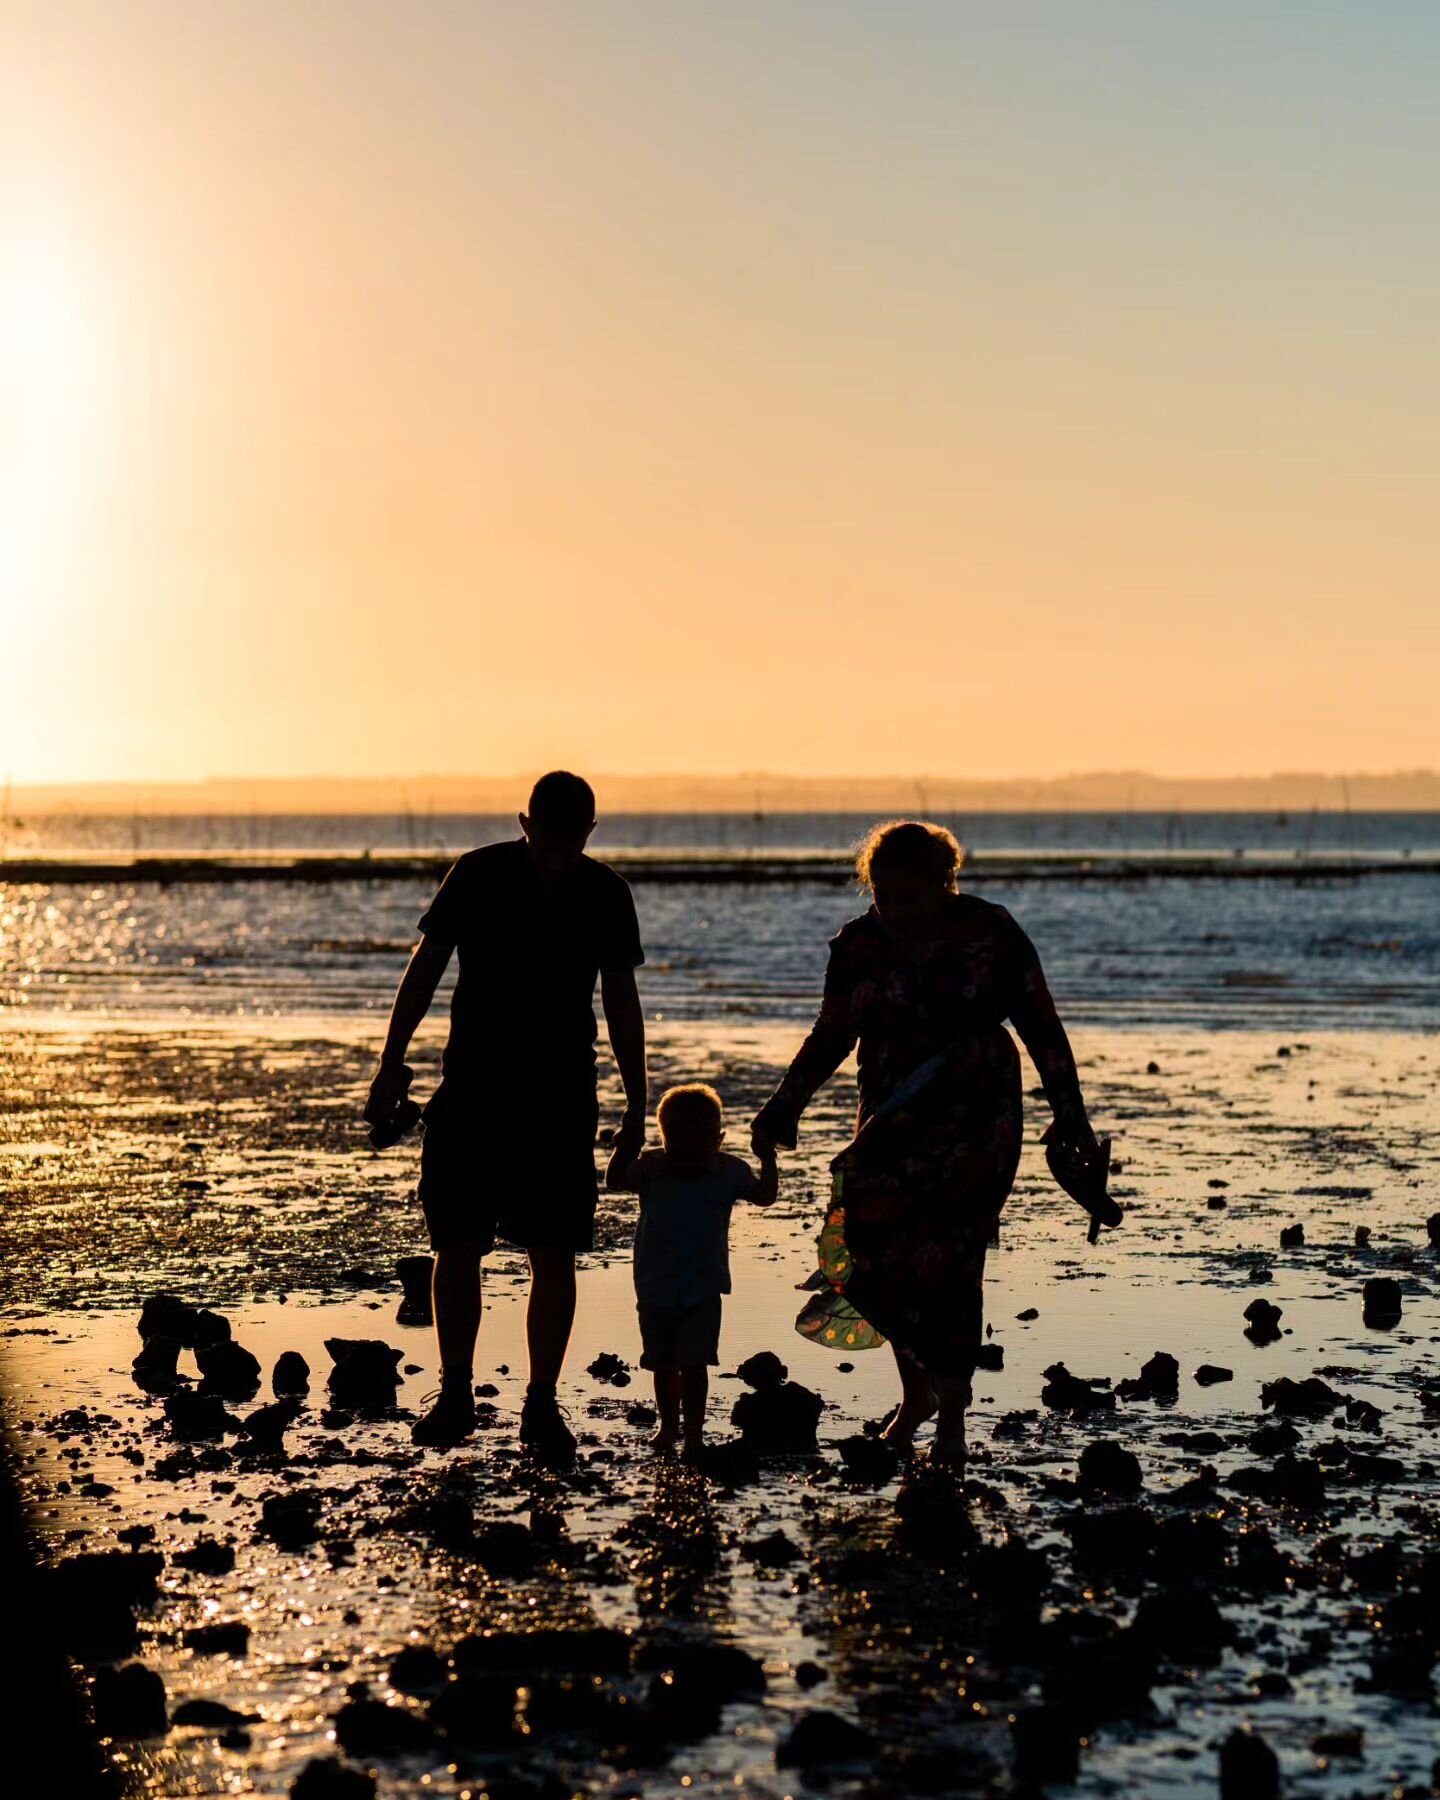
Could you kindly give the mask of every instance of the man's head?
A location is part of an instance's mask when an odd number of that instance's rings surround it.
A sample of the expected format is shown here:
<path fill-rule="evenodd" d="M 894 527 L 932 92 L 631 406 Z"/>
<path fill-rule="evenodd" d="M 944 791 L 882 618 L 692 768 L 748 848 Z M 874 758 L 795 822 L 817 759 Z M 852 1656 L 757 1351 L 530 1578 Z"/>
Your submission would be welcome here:
<path fill-rule="evenodd" d="M 595 794 L 586 780 L 567 771 L 553 771 L 542 776 L 534 785 L 526 811 L 518 817 L 532 852 L 548 874 L 566 874 L 579 859 L 595 823 Z"/>

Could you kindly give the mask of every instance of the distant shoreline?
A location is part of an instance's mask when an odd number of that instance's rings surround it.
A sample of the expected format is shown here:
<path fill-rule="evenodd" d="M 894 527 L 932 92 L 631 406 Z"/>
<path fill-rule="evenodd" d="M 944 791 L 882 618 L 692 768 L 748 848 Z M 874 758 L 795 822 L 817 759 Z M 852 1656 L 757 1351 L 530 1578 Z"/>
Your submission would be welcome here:
<path fill-rule="evenodd" d="M 1141 772 L 1095 772 L 1032 780 L 976 781 L 934 776 L 814 777 L 771 775 L 594 775 L 601 813 L 720 814 L 856 813 L 873 815 L 1000 812 L 1251 813 L 1440 812 L 1440 771 L 1426 770 L 1329 774 L 1289 772 L 1243 777 L 1170 777 Z M 0 790 L 0 817 L 75 815 L 393 814 L 512 814 L 523 804 L 534 774 L 524 772 L 505 777 L 425 775 L 385 778 L 216 778 L 193 782 L 84 782 L 12 784 Z"/>

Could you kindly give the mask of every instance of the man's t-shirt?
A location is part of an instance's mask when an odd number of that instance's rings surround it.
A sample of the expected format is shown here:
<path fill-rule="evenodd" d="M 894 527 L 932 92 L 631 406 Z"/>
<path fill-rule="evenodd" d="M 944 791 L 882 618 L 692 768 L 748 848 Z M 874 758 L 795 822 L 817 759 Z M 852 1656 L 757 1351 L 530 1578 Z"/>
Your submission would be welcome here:
<path fill-rule="evenodd" d="M 543 881 L 523 840 L 485 846 L 458 858 L 419 923 L 422 933 L 458 947 L 459 973 L 451 1004 L 451 1027 L 443 1065 L 447 1080 L 477 1078 L 496 1085 L 522 1085 L 533 1094 L 536 1076 L 577 1074 L 593 1070 L 597 1025 L 592 1003 L 598 974 L 638 967 L 644 959 L 633 900 L 627 883 L 609 868 L 583 855 L 570 873 L 557 882 Z"/>
<path fill-rule="evenodd" d="M 711 1167 L 698 1173 L 679 1174 L 672 1169 L 663 1150 L 645 1151 L 627 1172 L 624 1183 L 639 1196 L 639 1215 L 634 1242 L 634 1285 L 641 1306 L 688 1307 L 732 1291 L 727 1249 L 732 1203 L 754 1191 L 758 1178 L 746 1162 L 729 1154 L 717 1154 Z"/>

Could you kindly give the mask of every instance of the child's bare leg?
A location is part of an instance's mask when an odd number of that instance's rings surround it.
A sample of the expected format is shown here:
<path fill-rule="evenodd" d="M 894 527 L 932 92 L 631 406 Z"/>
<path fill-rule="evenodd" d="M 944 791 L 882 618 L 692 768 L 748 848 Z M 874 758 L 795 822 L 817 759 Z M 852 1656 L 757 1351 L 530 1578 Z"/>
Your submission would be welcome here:
<path fill-rule="evenodd" d="M 880 1435 L 885 1440 L 900 1449 L 910 1444 L 918 1427 L 933 1416 L 937 1408 L 936 1392 L 929 1376 L 912 1354 L 897 1345 L 892 1345 L 902 1387 L 902 1400 Z"/>
<path fill-rule="evenodd" d="M 934 1386 L 938 1399 L 938 1421 L 931 1455 L 933 1463 L 963 1472 L 966 1460 L 966 1412 L 972 1396 L 972 1384 L 969 1376 L 935 1375 Z"/>
<path fill-rule="evenodd" d="M 681 1387 L 681 1372 L 672 1366 L 654 1370 L 654 1389 L 659 1421 L 657 1430 L 648 1441 L 651 1448 L 666 1452 L 674 1447 L 680 1436 Z"/>
<path fill-rule="evenodd" d="M 682 1368 L 678 1371 L 681 1401 L 683 1410 L 684 1446 L 687 1451 L 698 1449 L 704 1445 L 706 1408 L 708 1393 L 708 1369 L 704 1364 Z"/>

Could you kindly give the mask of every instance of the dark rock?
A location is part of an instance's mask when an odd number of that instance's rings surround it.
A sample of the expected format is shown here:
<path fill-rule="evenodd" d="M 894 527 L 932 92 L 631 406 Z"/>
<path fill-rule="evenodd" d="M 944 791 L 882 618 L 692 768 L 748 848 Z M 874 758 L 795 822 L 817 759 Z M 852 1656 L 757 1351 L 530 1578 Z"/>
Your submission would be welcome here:
<path fill-rule="evenodd" d="M 403 1294 L 396 1316 L 396 1322 L 402 1325 L 423 1326 L 433 1323 L 432 1291 L 433 1259 L 430 1255 L 418 1255 L 399 1259 L 396 1264 L 396 1273 L 402 1285 Z"/>
<path fill-rule="evenodd" d="M 1304 1247 L 1305 1241 L 1305 1228 L 1302 1222 L 1282 1228 L 1280 1235 L 1280 1244 L 1282 1248 Z"/>
<path fill-rule="evenodd" d="M 313 1542 L 318 1534 L 317 1523 L 323 1497 L 318 1490 L 297 1489 L 265 1497 L 262 1506 L 260 1531 L 283 1549 L 297 1550 Z"/>
<path fill-rule="evenodd" d="M 816 1447 L 816 1430 L 824 1404 L 821 1397 L 802 1385 L 782 1379 L 778 1384 L 761 1384 L 736 1399 L 730 1421 L 740 1433 L 744 1447 L 758 1455 L 786 1455 L 812 1453 Z M 772 1353 L 763 1352 L 749 1360 L 747 1366 Z M 777 1367 L 784 1369 L 777 1359 L 771 1358 Z"/>
<path fill-rule="evenodd" d="M 341 1407 L 388 1408 L 393 1406 L 399 1382 L 398 1368 L 404 1353 L 378 1340 L 352 1340 L 333 1338 L 324 1341 L 334 1364 L 329 1376 L 329 1391 L 334 1404 Z"/>
<path fill-rule="evenodd" d="M 635 1649 L 633 1661 L 637 1670 L 682 1672 L 688 1680 L 703 1683 L 724 1701 L 745 1697 L 756 1698 L 766 1692 L 767 1680 L 763 1663 L 739 1646 L 714 1639 L 699 1639 L 663 1634 L 641 1642 Z"/>
<path fill-rule="evenodd" d="M 619 1388 L 631 1385 L 631 1369 L 629 1364 L 615 1353 L 603 1352 L 595 1358 L 587 1368 L 587 1372 L 599 1382 Z"/>
<path fill-rule="evenodd" d="M 1245 1308 L 1244 1315 L 1248 1323 L 1245 1334 L 1252 1342 L 1261 1345 L 1276 1341 L 1281 1334 L 1279 1322 L 1283 1315 L 1283 1309 L 1265 1299 L 1255 1299 Z"/>
<path fill-rule="evenodd" d="M 758 1451 L 751 1443 L 736 1438 L 715 1442 L 708 1442 L 690 1458 L 691 1464 L 711 1480 L 725 1487 L 739 1487 L 753 1484 L 760 1479 Z"/>
<path fill-rule="evenodd" d="M 776 1767 L 808 1769 L 867 1762 L 875 1755 L 876 1742 L 869 1732 L 833 1712 L 817 1711 L 802 1715 L 775 1748 Z"/>
<path fill-rule="evenodd" d="M 1440 1210 L 1429 1217 L 1426 1223 L 1426 1227 L 1429 1245 L 1433 1249 L 1440 1250 Z"/>
<path fill-rule="evenodd" d="M 262 1451 L 277 1452 L 283 1449 L 283 1433 L 293 1424 L 302 1410 L 302 1402 L 294 1396 L 287 1396 L 255 1409 L 240 1421 L 240 1430 L 255 1448 Z"/>
<path fill-rule="evenodd" d="M 1228 1559 L 1230 1539 L 1222 1521 L 1207 1513 L 1198 1512 L 1191 1514 L 1175 1514 L 1162 1520 L 1156 1529 L 1154 1551 L 1157 1564 L 1177 1574 L 1215 1573 L 1224 1567 Z"/>
<path fill-rule="evenodd" d="M 1116 1391 L 1122 1398 L 1173 1400 L 1178 1396 L 1179 1382 L 1179 1367 L 1177 1359 L 1165 1352 L 1155 1352 L 1143 1366 L 1138 1378 L 1132 1378 L 1119 1383 Z"/>
<path fill-rule="evenodd" d="M 758 1568 L 773 1569 L 789 1566 L 803 1557 L 802 1549 L 782 1531 L 777 1529 L 763 1537 L 743 1543 L 740 1547 L 740 1555 Z"/>
<path fill-rule="evenodd" d="M 975 1369 L 990 1372 L 997 1372 L 1004 1368 L 1004 1354 L 1003 1345 L 991 1342 L 977 1346 L 974 1355 Z"/>
<path fill-rule="evenodd" d="M 400 1705 L 390 1705 L 371 1699 L 348 1700 L 335 1716 L 336 1741 L 347 1754 L 361 1757 L 425 1751 L 433 1743 L 434 1732 L 426 1719 Z"/>
<path fill-rule="evenodd" d="M 448 1680 L 449 1670 L 447 1660 L 429 1645 L 407 1645 L 392 1658 L 389 1671 L 389 1684 L 399 1692 L 412 1695 L 426 1693 L 443 1685 Z"/>
<path fill-rule="evenodd" d="M 431 1726 L 445 1735 L 450 1742 L 475 1750 L 502 1750 L 514 1740 L 516 1732 L 517 1681 L 504 1675 L 466 1672 L 444 1685 L 431 1701 L 426 1715 Z"/>
<path fill-rule="evenodd" d="M 1372 1403 L 1355 1397 L 1346 1397 L 1344 1404 L 1346 1423 L 1353 1429 L 1379 1434 L 1382 1430 L 1381 1421 L 1383 1415 L 1380 1408 Z"/>
<path fill-rule="evenodd" d="M 1025 1309 L 1015 1315 L 1018 1322 L 1030 1322 L 1040 1317 L 1038 1308 L 1032 1306 Z"/>
<path fill-rule="evenodd" d="M 166 1292 L 149 1295 L 144 1302 L 138 1324 L 139 1335 L 145 1340 L 160 1336 L 173 1338 L 182 1345 L 193 1345 L 195 1309 L 183 1301 L 176 1294 Z"/>
<path fill-rule="evenodd" d="M 1223 1366 L 1207 1364 L 1202 1364 L 1194 1371 L 1194 1380 L 1202 1387 L 1233 1380 L 1233 1370 Z"/>
<path fill-rule="evenodd" d="M 222 1703 L 203 1697 L 196 1697 L 176 1705 L 171 1714 L 171 1724 L 218 1730 L 227 1730 L 253 1722 L 254 1715 L 243 1714 Z"/>
<path fill-rule="evenodd" d="M 298 1351 L 286 1351 L 277 1358 L 271 1377 L 272 1390 L 277 1397 L 306 1394 L 309 1390 L 311 1369 L 307 1361 Z"/>
<path fill-rule="evenodd" d="M 1228 1200 L 1221 1194 L 1212 1194 L 1207 1197 L 1207 1209 L 1216 1211 L 1228 1209 Z"/>
<path fill-rule="evenodd" d="M 762 1351 L 752 1355 L 738 1366 L 737 1373 L 742 1381 L 756 1390 L 772 1389 L 781 1385 L 788 1377 L 788 1368 L 774 1352 Z"/>
<path fill-rule="evenodd" d="M 224 1398 L 218 1393 L 205 1394 L 193 1393 L 187 1389 L 172 1394 L 165 1400 L 165 1416 L 176 1438 L 186 1442 L 216 1439 L 239 1428 L 236 1419 L 226 1408 Z"/>
<path fill-rule="evenodd" d="M 1115 1409 L 1118 1404 L 1116 1396 L 1100 1378 L 1083 1378 L 1072 1376 L 1063 1363 L 1057 1363 L 1044 1370 L 1045 1382 L 1041 1395 L 1042 1404 L 1055 1410 L 1077 1412 Z"/>
<path fill-rule="evenodd" d="M 811 1660 L 805 1660 L 795 1666 L 793 1673 L 795 1682 L 800 1689 L 807 1692 L 826 1681 L 829 1677 L 828 1671 L 820 1664 Z"/>
<path fill-rule="evenodd" d="M 1248 1447 L 1257 1454 L 1267 1456 L 1278 1455 L 1299 1445 L 1302 1440 L 1300 1432 L 1285 1419 L 1261 1424 L 1247 1439 Z"/>
<path fill-rule="evenodd" d="M 495 1575 L 517 1575 L 527 1573 L 535 1567 L 539 1553 L 536 1540 L 530 1528 L 519 1521 L 505 1520 L 488 1524 L 475 1531 L 470 1553 L 486 1572 Z"/>
<path fill-rule="evenodd" d="M 1239 1584 L 1253 1593 L 1286 1591 L 1294 1577 L 1296 1569 L 1295 1559 L 1278 1548 L 1269 1530 L 1262 1527 L 1250 1527 L 1240 1533 L 1236 1541 L 1235 1579 Z"/>
<path fill-rule="evenodd" d="M 335 1758 L 313 1758 L 305 1764 L 289 1790 L 290 1800 L 376 1800 L 376 1783 L 374 1776 L 364 1771 L 348 1767 Z"/>
<path fill-rule="evenodd" d="M 1359 1726 L 1345 1730 L 1322 1732 L 1313 1739 L 1310 1748 L 1317 1757 L 1332 1758 L 1360 1759 L 1364 1752 L 1364 1729 Z"/>
<path fill-rule="evenodd" d="M 228 1341 L 232 1338 L 231 1324 L 225 1316 L 207 1308 L 197 1308 L 193 1316 L 191 1344 L 197 1349 Z"/>
<path fill-rule="evenodd" d="M 1219 1784 L 1221 1800 L 1277 1800 L 1280 1792 L 1280 1771 L 1277 1757 L 1266 1742 L 1252 1731 L 1236 1729 L 1224 1740 L 1219 1753 Z"/>
<path fill-rule="evenodd" d="M 137 1640 L 132 1608 L 152 1605 L 157 1597 L 157 1582 L 165 1563 L 159 1552 L 85 1552 L 60 1561 L 41 1574 L 40 1595 L 65 1650 L 85 1660 L 118 1659 L 135 1651 Z"/>
<path fill-rule="evenodd" d="M 1286 1376 L 1262 1385 L 1261 1394 L 1262 1405 L 1280 1414 L 1316 1416 L 1333 1411 L 1342 1404 L 1342 1396 L 1318 1376 L 1312 1376 L 1298 1382 Z"/>
<path fill-rule="evenodd" d="M 1037 1706 L 1015 1713 L 1012 1718 L 1011 1730 L 1015 1756 L 1015 1773 L 1021 1781 L 1043 1785 L 1072 1783 L 1078 1778 L 1081 1731 L 1071 1708 L 1062 1704 Z M 1151 1064 L 1151 1072 L 1159 1073 L 1156 1066 Z"/>
<path fill-rule="evenodd" d="M 889 1442 L 859 1433 L 840 1440 L 836 1446 L 848 1474 L 857 1479 L 878 1485 L 892 1478 L 901 1466 L 902 1458 L 900 1452 Z"/>
<path fill-rule="evenodd" d="M 1370 1227 L 1362 1225 L 1355 1228 L 1354 1239 L 1354 1244 L 1357 1249 L 1369 1248 L 1372 1234 Z"/>
<path fill-rule="evenodd" d="M 1128 1506 L 1095 1512 L 1081 1511 L 1067 1515 L 1063 1527 L 1069 1533 L 1077 1556 L 1086 1560 L 1130 1566 L 1147 1558 L 1155 1544 L 1157 1533 L 1156 1520 L 1147 1508 Z"/>
<path fill-rule="evenodd" d="M 983 1546 L 972 1555 L 970 1567 L 971 1577 L 976 1595 L 991 1609 L 1026 1608 L 1037 1606 L 1046 1593 L 1050 1577 L 1049 1557 L 1045 1551 L 1031 1546 L 1016 1536 L 1008 1536 L 1001 1544 Z"/>
<path fill-rule="evenodd" d="M 231 1572 L 235 1565 L 235 1551 L 233 1545 L 202 1537 L 187 1549 L 177 1552 L 172 1560 L 179 1566 L 205 1575 L 223 1575 Z"/>
<path fill-rule="evenodd" d="M 161 1384 L 173 1382 L 177 1377 L 178 1358 L 182 1345 L 178 1338 L 166 1335 L 157 1334 L 144 1337 L 141 1349 L 132 1361 L 132 1373 L 147 1382 Z"/>
<path fill-rule="evenodd" d="M 902 1538 L 907 1549 L 921 1555 L 948 1557 L 968 1548 L 976 1541 L 978 1535 L 959 1484 L 943 1473 L 932 1479 L 927 1473 L 905 1483 L 895 1497 L 895 1508 Z"/>
<path fill-rule="evenodd" d="M 135 1662 L 116 1668 L 101 1668 L 95 1673 L 92 1690 L 92 1703 L 96 1730 L 102 1737 L 117 1739 L 139 1738 L 163 1735 L 168 1728 L 167 1697 L 162 1676 L 142 1663 Z"/>
<path fill-rule="evenodd" d="M 225 1338 L 195 1347 L 195 1356 L 202 1375 L 201 1393 L 219 1394 L 227 1398 L 247 1398 L 255 1393 L 261 1381 L 261 1365 L 253 1354 L 231 1339 Z"/>
<path fill-rule="evenodd" d="M 1252 1283 L 1270 1283 L 1273 1279 L 1273 1270 L 1268 1266 L 1261 1264 L 1256 1264 L 1249 1269 L 1248 1280 Z"/>
<path fill-rule="evenodd" d="M 228 1620 L 192 1627 L 183 1632 L 182 1641 L 185 1647 L 193 1650 L 198 1654 L 243 1657 L 247 1654 L 250 1634 L 249 1626 L 242 1621 Z"/>
<path fill-rule="evenodd" d="M 1227 1645 L 1233 1641 L 1234 1629 L 1207 1592 L 1189 1587 L 1174 1587 L 1145 1594 L 1139 1602 L 1131 1628 L 1136 1640 L 1163 1655 L 1203 1662 L 1216 1662 Z"/>
<path fill-rule="evenodd" d="M 1134 1495 L 1142 1489 L 1143 1479 L 1140 1465 L 1135 1455 L 1113 1440 L 1098 1440 L 1085 1446 L 1079 1460 L 1079 1485 L 1088 1494 Z"/>
<path fill-rule="evenodd" d="M 1158 1075 L 1162 1072 L 1159 1064 L 1155 1061 L 1151 1061 L 1147 1064 L 1146 1071 L 1147 1075 Z"/>
<path fill-rule="evenodd" d="M 1391 1327 L 1399 1321 L 1402 1313 L 1402 1292 L 1399 1282 L 1390 1277 L 1375 1277 L 1365 1282 L 1363 1292 L 1363 1319 L 1368 1326 Z"/>
<path fill-rule="evenodd" d="M 572 1629 L 544 1628 L 534 1630 L 498 1631 L 464 1637 L 454 1644 L 451 1656 L 458 1672 L 481 1674 L 500 1673 L 522 1679 L 532 1674 L 562 1671 L 567 1673 L 624 1674 L 630 1669 L 631 1641 L 624 1632 L 608 1627 L 585 1627 Z"/>
<path fill-rule="evenodd" d="M 1261 1498 L 1272 1503 L 1314 1509 L 1325 1501 L 1325 1473 L 1317 1462 L 1309 1458 L 1297 1458 L 1289 1454 L 1278 1457 L 1270 1468 L 1245 1467 L 1233 1470 L 1228 1482 L 1236 1491 Z"/>

